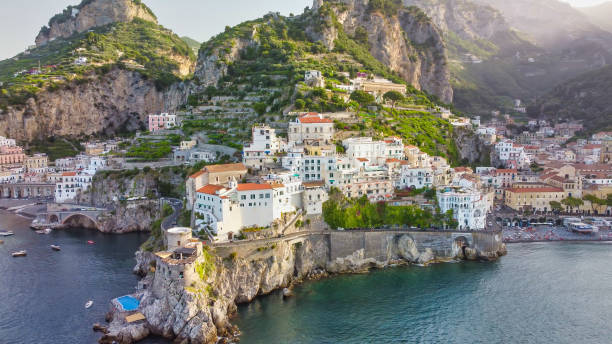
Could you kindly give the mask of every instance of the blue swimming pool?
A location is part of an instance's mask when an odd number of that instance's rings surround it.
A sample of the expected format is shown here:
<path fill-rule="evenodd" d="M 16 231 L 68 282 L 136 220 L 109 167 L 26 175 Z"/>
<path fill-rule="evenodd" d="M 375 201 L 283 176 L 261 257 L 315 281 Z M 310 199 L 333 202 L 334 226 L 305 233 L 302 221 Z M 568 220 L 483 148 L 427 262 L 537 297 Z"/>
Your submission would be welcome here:
<path fill-rule="evenodd" d="M 127 295 L 128 296 L 124 296 L 117 298 L 117 300 L 121 305 L 125 311 L 133 311 L 138 309 L 139 305 L 139 300 L 131 296 Z"/>

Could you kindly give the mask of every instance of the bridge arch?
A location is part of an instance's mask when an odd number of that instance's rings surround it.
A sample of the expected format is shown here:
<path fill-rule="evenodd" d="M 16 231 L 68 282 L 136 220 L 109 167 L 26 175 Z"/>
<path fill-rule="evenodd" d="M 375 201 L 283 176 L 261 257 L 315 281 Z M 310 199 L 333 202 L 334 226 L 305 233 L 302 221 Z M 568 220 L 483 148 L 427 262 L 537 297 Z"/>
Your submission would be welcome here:
<path fill-rule="evenodd" d="M 63 220 L 62 225 L 72 228 L 78 228 L 97 229 L 99 228 L 96 220 L 89 216 L 84 214 L 79 213 L 75 213 L 70 215 Z"/>
<path fill-rule="evenodd" d="M 53 214 L 49 216 L 48 222 L 51 223 L 58 223 L 60 222 L 58 216 L 54 214 Z"/>

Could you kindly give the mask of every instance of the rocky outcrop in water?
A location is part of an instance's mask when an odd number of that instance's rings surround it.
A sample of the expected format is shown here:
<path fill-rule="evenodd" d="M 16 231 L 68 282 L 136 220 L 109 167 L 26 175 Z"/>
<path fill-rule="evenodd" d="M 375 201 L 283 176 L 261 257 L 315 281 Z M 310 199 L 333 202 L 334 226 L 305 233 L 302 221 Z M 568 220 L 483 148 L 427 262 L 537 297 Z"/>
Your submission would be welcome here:
<path fill-rule="evenodd" d="M 148 114 L 176 110 L 186 102 L 191 85 L 184 83 L 177 83 L 164 90 L 158 90 L 154 81 L 146 78 L 137 72 L 116 68 L 103 76 L 91 75 L 88 82 L 73 82 L 55 91 L 44 91 L 29 99 L 25 105 L 9 107 L 0 113 L 0 134 L 22 141 L 28 141 L 55 136 L 76 137 L 97 134 L 111 135 L 120 131 L 134 131 L 145 127 Z"/>
<path fill-rule="evenodd" d="M 37 45 L 43 45 L 48 42 L 60 38 L 67 38 L 77 33 L 81 33 L 95 27 L 98 27 L 117 22 L 129 22 L 137 18 L 157 23 L 157 19 L 150 9 L 140 1 L 128 0 L 83 0 L 80 5 L 68 7 L 63 13 L 58 15 L 51 19 L 48 26 L 42 28 L 35 41 Z"/>
<path fill-rule="evenodd" d="M 463 248 L 447 242 L 448 235 L 434 236 L 432 241 L 441 240 L 447 248 L 439 250 L 416 242 L 411 235 L 392 234 L 374 235 L 379 247 L 374 251 L 387 253 L 373 256 L 369 249 L 351 249 L 351 243 L 364 242 L 358 238 L 354 241 L 344 236 L 333 238 L 327 234 L 313 234 L 299 240 L 280 240 L 268 245 L 255 243 L 238 247 L 217 248 L 216 257 L 200 258 L 194 264 L 196 270 L 203 266 L 214 265 L 214 268 L 202 268 L 203 273 L 200 278 L 188 285 L 168 271 L 168 267 L 156 266 L 155 273 L 149 273 L 140 284 L 148 286 L 137 294 L 141 299 L 140 311 L 145 315 L 147 321 L 132 325 L 125 322 L 124 315 L 113 307 L 106 318 L 110 321 L 109 331 L 99 342 L 104 343 L 131 343 L 153 333 L 183 343 L 216 343 L 219 338 L 230 336 L 237 331 L 230 323 L 230 316 L 236 312 L 238 304 L 252 301 L 257 296 L 267 294 L 275 290 L 289 287 L 306 279 L 323 277 L 331 273 L 355 273 L 396 264 L 418 263 L 423 264 L 460 257 L 467 259 L 494 259 L 505 254 L 505 246 L 499 241 L 490 251 L 484 252 L 476 248 Z M 136 271 L 142 274 L 152 266 L 150 253 L 139 253 Z M 351 253 L 331 258 L 334 254 L 331 250 L 336 245 L 340 245 L 340 250 L 348 249 Z M 334 244 L 328 241 L 342 239 Z"/>

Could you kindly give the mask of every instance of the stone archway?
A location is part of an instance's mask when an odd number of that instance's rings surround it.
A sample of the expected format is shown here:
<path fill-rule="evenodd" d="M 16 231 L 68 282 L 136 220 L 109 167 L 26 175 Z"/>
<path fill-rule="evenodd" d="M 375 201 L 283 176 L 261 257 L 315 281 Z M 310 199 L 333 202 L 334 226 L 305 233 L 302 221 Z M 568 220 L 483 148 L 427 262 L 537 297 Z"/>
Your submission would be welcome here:
<path fill-rule="evenodd" d="M 467 255 L 466 254 L 466 248 L 470 248 L 469 241 L 465 236 L 459 236 L 454 239 L 452 247 L 452 251 L 453 255 L 454 256 L 459 259 L 466 259 Z"/>
<path fill-rule="evenodd" d="M 49 217 L 49 223 L 59 223 L 59 219 L 57 215 L 53 214 Z"/>
<path fill-rule="evenodd" d="M 62 221 L 62 225 L 68 228 L 79 228 L 94 229 L 98 229 L 97 221 L 93 219 L 89 216 L 82 214 L 74 214 L 69 216 Z"/>

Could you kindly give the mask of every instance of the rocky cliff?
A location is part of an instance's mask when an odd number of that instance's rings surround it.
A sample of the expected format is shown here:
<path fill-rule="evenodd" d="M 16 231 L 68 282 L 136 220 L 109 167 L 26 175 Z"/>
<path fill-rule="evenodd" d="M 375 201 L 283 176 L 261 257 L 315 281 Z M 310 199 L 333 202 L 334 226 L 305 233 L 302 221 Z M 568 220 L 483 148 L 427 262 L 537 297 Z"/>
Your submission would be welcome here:
<path fill-rule="evenodd" d="M 102 77 L 92 73 L 88 82 L 72 82 L 54 91 L 46 90 L 27 100 L 26 104 L 11 106 L 0 112 L 0 134 L 22 141 L 27 141 L 55 136 L 76 137 L 95 134 L 105 134 L 110 135 L 122 131 L 132 131 L 144 128 L 148 114 L 175 110 L 185 103 L 189 93 L 189 83 L 177 83 L 164 90 L 158 90 L 154 81 L 146 78 L 139 72 L 116 68 Z"/>
<path fill-rule="evenodd" d="M 267 294 L 277 289 L 287 287 L 306 279 L 319 278 L 329 274 L 363 272 L 373 268 L 381 268 L 392 264 L 427 263 L 456 258 L 463 259 L 494 259 L 505 253 L 505 246 L 495 237 L 496 244 L 490 246 L 491 251 L 485 252 L 475 248 L 457 246 L 452 239 L 446 243 L 448 249 L 437 249 L 424 243 L 429 240 L 435 242 L 446 235 L 431 237 L 423 236 L 418 244 L 411 235 L 396 234 L 375 236 L 372 248 L 379 253 L 373 257 L 369 249 L 353 247 L 350 233 L 342 233 L 338 239 L 329 234 L 312 234 L 303 239 L 279 240 L 262 248 L 252 245 L 218 248 L 216 257 L 207 252 L 191 264 L 196 272 L 190 273 L 191 267 L 185 268 L 184 280 L 176 278 L 173 265 L 153 262 L 151 254 L 140 253 L 136 256 L 141 260 L 136 270 L 140 272 L 149 271 L 148 276 L 139 284 L 148 286 L 137 295 L 141 298 L 140 310 L 148 320 L 134 324 L 126 324 L 122 313 L 113 308 L 106 318 L 111 322 L 100 343 L 132 343 L 152 334 L 160 335 L 184 343 L 216 343 L 220 337 L 230 336 L 237 330 L 231 326 L 229 317 L 237 311 L 236 304 L 250 302 L 257 296 Z M 363 239 L 357 238 L 354 243 L 361 243 Z M 493 240 L 494 235 L 490 233 L 488 241 Z"/>
<path fill-rule="evenodd" d="M 81 33 L 93 28 L 117 22 L 129 22 L 137 18 L 157 23 L 157 19 L 151 10 L 139 0 L 84 0 L 77 6 L 70 6 L 62 13 L 55 16 L 49 21 L 49 25 L 42 28 L 35 41 L 37 45 L 43 45 L 50 41 L 60 38 L 67 38 L 77 33 Z"/>
<path fill-rule="evenodd" d="M 333 49 L 340 33 L 336 23 L 341 24 L 341 30 L 351 37 L 355 35 L 358 31 L 367 33 L 367 40 L 370 52 L 373 56 L 416 88 L 437 96 L 443 101 L 448 103 L 452 102 L 453 92 L 450 82 L 450 74 L 447 63 L 447 55 L 441 32 L 430 19 L 419 8 L 399 6 L 396 11 L 392 12 L 385 11 L 373 6 L 369 0 L 344 0 L 337 3 L 330 1 L 323 3 L 315 1 L 314 7 L 318 8 L 319 14 L 327 24 L 319 28 L 314 28 L 308 31 L 314 39 L 322 41 L 329 49 Z"/>
<path fill-rule="evenodd" d="M 122 234 L 125 233 L 142 231 L 147 232 L 151 231 L 153 222 L 161 217 L 160 205 L 158 200 L 145 200 L 141 201 L 120 203 L 116 208 L 109 212 L 98 217 L 98 230 L 104 233 Z"/>

